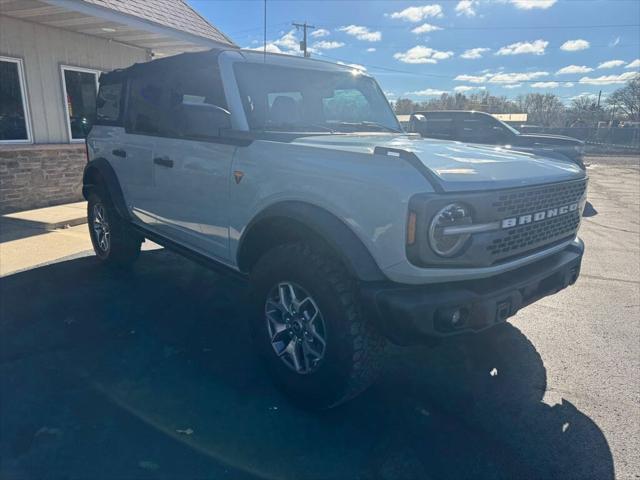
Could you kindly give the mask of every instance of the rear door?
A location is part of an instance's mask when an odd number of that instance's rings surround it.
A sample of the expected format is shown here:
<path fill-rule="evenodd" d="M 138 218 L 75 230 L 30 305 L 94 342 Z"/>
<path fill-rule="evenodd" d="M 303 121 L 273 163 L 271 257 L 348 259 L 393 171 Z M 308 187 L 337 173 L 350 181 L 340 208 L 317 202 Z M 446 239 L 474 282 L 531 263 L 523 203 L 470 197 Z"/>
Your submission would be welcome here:
<path fill-rule="evenodd" d="M 127 111 L 125 121 L 125 142 L 113 154 L 120 157 L 118 161 L 121 166 L 122 175 L 119 174 L 129 209 L 136 218 L 145 223 L 153 226 L 159 222 L 148 215 L 155 200 L 155 184 L 153 172 L 153 155 L 156 139 L 163 133 L 166 120 L 166 113 L 167 95 L 161 79 L 157 75 L 142 71 L 135 74 L 129 78 L 128 85 Z"/>
<path fill-rule="evenodd" d="M 97 106 L 97 113 L 95 123 L 87 140 L 92 159 L 103 158 L 107 160 L 116 173 L 126 204 L 130 210 L 142 200 L 148 194 L 152 184 L 151 160 L 153 140 L 145 137 L 141 137 L 127 133 L 124 126 L 126 122 L 124 108 L 126 101 L 128 82 L 126 75 L 107 74 L 100 77 L 100 87 L 96 102 Z"/>

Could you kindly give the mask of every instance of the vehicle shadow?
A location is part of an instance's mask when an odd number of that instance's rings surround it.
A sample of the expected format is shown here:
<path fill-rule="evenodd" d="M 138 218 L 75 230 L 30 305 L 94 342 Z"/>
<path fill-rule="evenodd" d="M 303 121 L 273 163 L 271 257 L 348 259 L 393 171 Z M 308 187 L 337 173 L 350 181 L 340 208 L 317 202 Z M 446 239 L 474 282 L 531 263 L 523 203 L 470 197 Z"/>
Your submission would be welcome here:
<path fill-rule="evenodd" d="M 293 406 L 273 387 L 260 362 L 253 354 L 246 319 L 245 286 L 162 250 L 144 252 L 131 273 L 113 272 L 98 265 L 95 257 L 79 258 L 0 278 L 0 475 L 33 478 L 85 477 L 90 478 L 219 478 L 320 479 L 370 478 L 393 479 L 525 478 L 614 478 L 612 457 L 605 437 L 597 425 L 566 399 L 552 406 L 541 402 L 546 389 L 546 372 L 541 358 L 526 336 L 509 324 L 483 335 L 444 344 L 436 348 L 389 348 L 384 374 L 372 389 L 344 406 L 325 412 L 308 412 Z"/>

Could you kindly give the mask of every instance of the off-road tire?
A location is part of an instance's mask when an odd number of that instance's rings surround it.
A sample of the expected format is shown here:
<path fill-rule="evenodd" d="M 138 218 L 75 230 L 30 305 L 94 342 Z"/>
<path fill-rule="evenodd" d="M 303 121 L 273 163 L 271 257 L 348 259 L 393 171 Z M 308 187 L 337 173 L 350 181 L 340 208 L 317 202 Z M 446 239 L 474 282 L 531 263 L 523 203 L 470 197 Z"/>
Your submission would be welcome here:
<path fill-rule="evenodd" d="M 133 231 L 126 221 L 122 219 L 115 209 L 109 195 L 99 189 L 89 194 L 87 209 L 87 217 L 90 236 L 95 254 L 105 265 L 122 268 L 132 265 L 139 256 L 141 245 L 143 239 Z M 105 244 L 100 242 L 94 226 L 96 215 L 96 206 L 101 206 L 109 229 L 109 241 L 105 249 Z"/>
<path fill-rule="evenodd" d="M 359 305 L 356 282 L 343 265 L 328 252 L 299 243 L 278 246 L 264 254 L 251 271 L 250 279 L 252 311 L 251 318 L 254 341 L 277 385 L 296 403 L 306 408 L 323 409 L 334 407 L 354 397 L 370 386 L 377 376 L 380 360 L 386 344 L 385 340 L 363 316 Z M 314 299 L 324 319 L 327 337 L 324 357 L 313 372 L 302 374 L 294 371 L 278 357 L 272 345 L 265 317 L 265 303 L 270 291 L 281 282 L 292 282 L 304 288 Z"/>

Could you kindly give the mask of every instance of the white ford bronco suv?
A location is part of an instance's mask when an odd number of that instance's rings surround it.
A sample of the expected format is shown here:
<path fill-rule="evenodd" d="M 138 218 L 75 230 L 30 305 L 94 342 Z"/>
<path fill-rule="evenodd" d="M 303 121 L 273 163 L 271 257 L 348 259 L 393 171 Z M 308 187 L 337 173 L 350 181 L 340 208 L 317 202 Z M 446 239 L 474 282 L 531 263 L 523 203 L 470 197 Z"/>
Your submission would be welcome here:
<path fill-rule="evenodd" d="M 277 383 L 293 398 L 317 409 L 335 406 L 362 391 L 373 379 L 386 341 L 402 345 L 432 343 L 445 337 L 478 332 L 505 321 L 523 307 L 577 281 L 584 247 L 577 237 L 587 184 L 586 173 L 575 163 L 481 145 L 423 138 L 403 132 L 378 84 L 369 75 L 351 67 L 297 57 L 231 49 L 184 54 L 135 65 L 101 75 L 95 123 L 87 138 L 88 162 L 84 175 L 83 193 L 88 201 L 89 230 L 96 254 L 105 264 L 126 265 L 136 260 L 145 237 L 218 270 L 222 270 L 249 280 L 254 339 Z"/>

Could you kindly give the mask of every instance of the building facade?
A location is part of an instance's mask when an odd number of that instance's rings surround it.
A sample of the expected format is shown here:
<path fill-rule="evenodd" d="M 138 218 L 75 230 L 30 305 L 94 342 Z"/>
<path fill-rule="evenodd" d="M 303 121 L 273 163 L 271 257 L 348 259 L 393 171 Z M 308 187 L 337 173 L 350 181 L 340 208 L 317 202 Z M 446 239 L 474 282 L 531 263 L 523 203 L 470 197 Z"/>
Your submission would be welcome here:
<path fill-rule="evenodd" d="M 86 162 L 84 137 L 93 119 L 99 75 L 103 72 L 164 56 L 222 46 L 234 46 L 231 41 L 181 0 L 16 0 L 1 0 L 0 5 L 0 213 L 39 207 L 81 200 L 81 173 Z"/>

